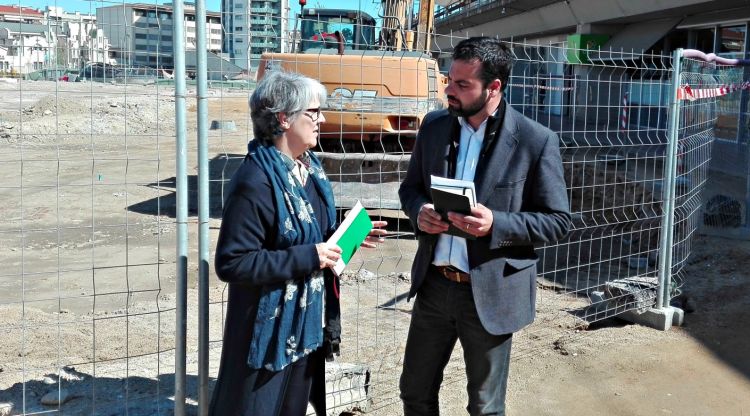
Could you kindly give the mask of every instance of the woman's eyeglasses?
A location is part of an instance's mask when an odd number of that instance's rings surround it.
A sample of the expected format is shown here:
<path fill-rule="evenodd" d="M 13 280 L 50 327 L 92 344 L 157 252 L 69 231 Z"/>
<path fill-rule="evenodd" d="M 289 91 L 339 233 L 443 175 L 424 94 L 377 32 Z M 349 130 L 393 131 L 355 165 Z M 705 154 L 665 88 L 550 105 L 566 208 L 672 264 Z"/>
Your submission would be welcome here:
<path fill-rule="evenodd" d="M 304 114 L 309 117 L 313 122 L 317 122 L 320 118 L 321 110 L 320 108 L 310 108 L 305 110 L 304 109 Z"/>

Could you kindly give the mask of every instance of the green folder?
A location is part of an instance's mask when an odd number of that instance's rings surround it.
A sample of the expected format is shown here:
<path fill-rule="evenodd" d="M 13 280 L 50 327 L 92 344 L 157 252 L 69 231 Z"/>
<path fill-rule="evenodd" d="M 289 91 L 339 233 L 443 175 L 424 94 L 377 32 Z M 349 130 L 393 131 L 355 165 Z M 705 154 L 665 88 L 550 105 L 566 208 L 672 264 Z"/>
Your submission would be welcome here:
<path fill-rule="evenodd" d="M 341 257 L 333 269 L 336 274 L 340 274 L 344 269 L 374 226 L 367 212 L 358 200 L 355 205 L 338 228 L 328 241 L 328 242 L 336 244 L 342 249 Z"/>

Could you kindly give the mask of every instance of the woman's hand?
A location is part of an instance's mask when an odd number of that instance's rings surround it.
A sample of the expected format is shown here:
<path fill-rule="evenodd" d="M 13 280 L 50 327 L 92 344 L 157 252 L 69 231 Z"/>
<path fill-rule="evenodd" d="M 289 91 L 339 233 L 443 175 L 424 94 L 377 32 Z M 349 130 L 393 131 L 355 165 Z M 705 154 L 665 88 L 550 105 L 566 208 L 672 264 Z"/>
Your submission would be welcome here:
<path fill-rule="evenodd" d="M 389 233 L 383 228 L 387 226 L 387 221 L 373 221 L 373 228 L 370 232 L 365 240 L 362 244 L 363 247 L 370 248 L 376 248 L 378 243 L 382 243 L 386 240 L 383 237 Z"/>
<path fill-rule="evenodd" d="M 320 263 L 319 267 L 321 270 L 327 268 L 333 268 L 340 257 L 342 252 L 341 248 L 338 245 L 325 242 L 316 244 L 316 248 Z"/>

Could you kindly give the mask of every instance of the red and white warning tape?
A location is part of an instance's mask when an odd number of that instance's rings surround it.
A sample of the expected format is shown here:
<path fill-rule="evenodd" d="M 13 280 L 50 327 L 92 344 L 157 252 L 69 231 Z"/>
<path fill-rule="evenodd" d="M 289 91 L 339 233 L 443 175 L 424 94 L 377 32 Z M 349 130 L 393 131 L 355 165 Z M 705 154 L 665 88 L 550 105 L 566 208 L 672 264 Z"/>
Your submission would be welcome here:
<path fill-rule="evenodd" d="M 681 86 L 678 91 L 678 100 L 685 100 L 694 101 L 699 99 L 720 97 L 736 91 L 750 89 L 750 82 L 745 82 L 741 84 L 724 85 L 720 87 L 712 88 L 693 89 L 688 85 Z"/>
<path fill-rule="evenodd" d="M 629 92 L 625 92 L 625 94 L 623 98 L 623 105 L 621 115 L 621 130 L 627 130 L 628 124 L 629 123 L 628 116 L 628 102 Z"/>
<path fill-rule="evenodd" d="M 542 90 L 563 91 L 569 91 L 573 90 L 573 87 L 555 87 L 542 85 L 520 84 L 514 84 L 510 87 L 525 88 L 538 89 Z"/>

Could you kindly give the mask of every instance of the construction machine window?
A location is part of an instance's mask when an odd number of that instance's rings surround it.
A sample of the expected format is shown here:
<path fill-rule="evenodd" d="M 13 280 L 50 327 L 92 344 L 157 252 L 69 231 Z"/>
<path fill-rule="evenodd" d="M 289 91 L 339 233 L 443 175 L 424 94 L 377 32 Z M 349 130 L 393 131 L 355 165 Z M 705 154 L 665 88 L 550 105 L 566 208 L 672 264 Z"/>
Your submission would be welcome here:
<path fill-rule="evenodd" d="M 312 49 L 338 49 L 338 41 L 335 35 L 337 31 L 343 35 L 344 49 L 370 49 L 374 44 L 374 19 L 364 14 L 359 14 L 347 11 L 339 11 L 323 12 L 319 10 L 316 14 L 303 16 L 301 26 L 301 51 Z"/>

